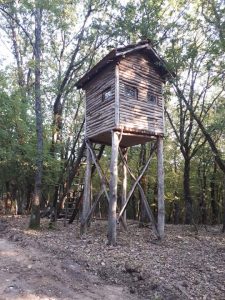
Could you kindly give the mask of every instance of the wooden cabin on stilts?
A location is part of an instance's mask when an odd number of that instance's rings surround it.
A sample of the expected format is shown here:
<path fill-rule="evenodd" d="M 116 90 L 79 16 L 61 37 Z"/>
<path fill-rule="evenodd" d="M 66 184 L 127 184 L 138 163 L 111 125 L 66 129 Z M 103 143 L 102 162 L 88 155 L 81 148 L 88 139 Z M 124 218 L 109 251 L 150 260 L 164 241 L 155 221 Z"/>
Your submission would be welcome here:
<path fill-rule="evenodd" d="M 137 44 L 115 49 L 108 54 L 77 82 L 76 87 L 85 90 L 86 95 L 85 136 L 87 152 L 87 160 L 84 189 L 83 207 L 81 219 L 81 232 L 85 231 L 87 226 L 101 196 L 105 193 L 108 203 L 108 244 L 116 245 L 116 232 L 118 219 L 126 228 L 126 207 L 136 187 L 139 189 L 142 203 L 153 226 L 156 235 L 159 239 L 164 237 L 164 222 L 165 218 L 164 197 L 163 145 L 164 127 L 164 108 L 162 94 L 162 86 L 169 74 L 163 61 L 156 52 L 149 41 L 143 41 Z M 155 151 L 157 155 L 158 199 L 158 219 L 156 223 L 140 182 L 141 178 L 149 165 Z M 145 143 L 150 141 L 154 142 L 150 154 L 150 155 L 140 175 L 136 179 L 130 168 L 127 153 L 128 148 L 132 146 Z M 111 145 L 110 180 L 108 181 L 99 163 L 93 148 L 93 143 Z M 91 207 L 91 167 L 93 162 L 95 165 L 101 181 L 101 188 Z M 117 207 L 118 159 L 119 155 L 123 164 L 122 197 L 122 208 L 117 215 Z M 127 177 L 128 173 L 134 181 L 131 190 L 127 193 Z"/>

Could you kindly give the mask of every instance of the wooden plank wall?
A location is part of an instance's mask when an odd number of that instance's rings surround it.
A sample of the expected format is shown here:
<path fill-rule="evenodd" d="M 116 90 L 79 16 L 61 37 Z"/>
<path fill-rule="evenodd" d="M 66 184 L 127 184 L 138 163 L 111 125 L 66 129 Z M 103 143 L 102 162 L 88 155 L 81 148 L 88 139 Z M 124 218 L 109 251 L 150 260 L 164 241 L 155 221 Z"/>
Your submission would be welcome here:
<path fill-rule="evenodd" d="M 88 138 L 96 135 L 102 132 L 110 131 L 111 129 L 115 127 L 115 66 L 110 65 L 106 68 L 99 74 L 89 82 L 85 89 L 86 89 L 86 134 Z M 103 103 L 102 99 L 102 92 L 111 86 L 112 93 L 112 99 Z"/>
<path fill-rule="evenodd" d="M 120 117 L 120 126 L 124 126 L 124 127 L 142 131 L 146 131 L 157 134 L 164 134 L 163 106 L 162 99 L 162 80 L 149 61 L 142 54 L 138 53 L 129 55 L 120 61 L 119 67 L 120 73 L 120 109 L 119 113 Z M 124 86 L 125 84 L 136 87 L 138 90 L 138 100 L 125 95 L 125 90 Z M 156 95 L 158 100 L 156 104 L 147 101 L 147 92 L 149 91 Z"/>

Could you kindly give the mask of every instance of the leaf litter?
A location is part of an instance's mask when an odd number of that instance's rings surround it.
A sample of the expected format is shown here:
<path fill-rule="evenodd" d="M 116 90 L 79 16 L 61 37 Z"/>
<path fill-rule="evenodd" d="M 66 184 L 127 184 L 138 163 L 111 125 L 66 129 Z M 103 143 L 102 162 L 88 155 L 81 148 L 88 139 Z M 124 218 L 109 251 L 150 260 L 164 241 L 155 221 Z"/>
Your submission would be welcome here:
<path fill-rule="evenodd" d="M 79 224 L 77 222 L 64 227 L 62 221 L 57 221 L 56 229 L 48 230 L 48 219 L 42 220 L 42 227 L 40 231 L 32 231 L 27 229 L 28 217 L 7 218 L 8 226 L 6 230 L 7 238 L 23 247 L 37 247 L 50 254 L 50 260 L 58 259 L 64 267 L 65 272 L 70 273 L 75 277 L 77 270 L 73 266 L 75 262 L 89 273 L 99 277 L 107 284 L 125 287 L 135 299 L 173 300 L 178 299 L 225 299 L 225 235 L 221 233 L 219 226 L 214 226 L 200 227 L 197 236 L 190 225 L 166 225 L 166 238 L 159 242 L 155 239 L 153 232 L 150 227 L 139 228 L 138 222 L 129 221 L 127 233 L 119 228 L 117 237 L 118 243 L 117 247 L 107 246 L 107 221 L 97 220 L 93 222 L 85 235 L 80 236 Z M 76 276 L 82 276 L 82 272 L 78 272 Z M 37 259 L 45 261 L 44 256 Z"/>

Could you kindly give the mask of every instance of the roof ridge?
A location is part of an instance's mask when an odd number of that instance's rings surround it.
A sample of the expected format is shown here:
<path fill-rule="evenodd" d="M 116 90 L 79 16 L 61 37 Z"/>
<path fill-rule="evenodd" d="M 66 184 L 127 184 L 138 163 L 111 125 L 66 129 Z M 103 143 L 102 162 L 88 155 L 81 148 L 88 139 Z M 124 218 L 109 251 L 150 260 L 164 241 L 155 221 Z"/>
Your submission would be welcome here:
<path fill-rule="evenodd" d="M 166 67 L 166 65 L 164 61 L 153 47 L 151 40 L 143 40 L 135 44 L 131 44 L 126 46 L 112 49 L 109 53 L 102 58 L 98 63 L 79 80 L 75 85 L 78 89 L 83 87 L 86 83 L 92 79 L 92 77 L 96 75 L 100 70 L 104 68 L 111 63 L 115 62 L 116 63 L 120 57 L 122 57 L 127 54 L 136 51 L 141 50 L 139 51 L 146 49 L 146 51 L 148 51 L 149 56 L 149 60 L 151 60 L 156 63 L 155 64 L 156 68 L 161 75 L 163 77 L 164 77 L 168 76 L 169 72 Z"/>

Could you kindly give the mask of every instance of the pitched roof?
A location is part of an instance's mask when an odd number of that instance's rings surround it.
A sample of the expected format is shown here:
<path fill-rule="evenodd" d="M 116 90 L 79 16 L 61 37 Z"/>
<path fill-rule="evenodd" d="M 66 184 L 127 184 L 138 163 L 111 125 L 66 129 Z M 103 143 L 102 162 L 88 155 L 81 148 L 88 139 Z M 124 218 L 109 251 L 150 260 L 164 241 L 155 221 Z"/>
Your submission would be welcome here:
<path fill-rule="evenodd" d="M 127 54 L 132 53 L 138 51 L 143 51 L 143 53 L 146 53 L 149 58 L 149 59 L 154 65 L 156 69 L 162 77 L 164 79 L 171 77 L 171 73 L 170 73 L 166 67 L 165 61 L 157 54 L 156 50 L 152 47 L 151 42 L 147 40 L 140 42 L 136 44 L 132 44 L 124 47 L 116 48 L 111 51 L 101 60 L 88 72 L 77 82 L 75 86 L 79 89 L 81 88 L 97 74 L 97 73 L 108 65 L 112 63 L 116 63 L 118 61 Z M 173 74 L 172 74 L 173 77 L 175 75 Z"/>

